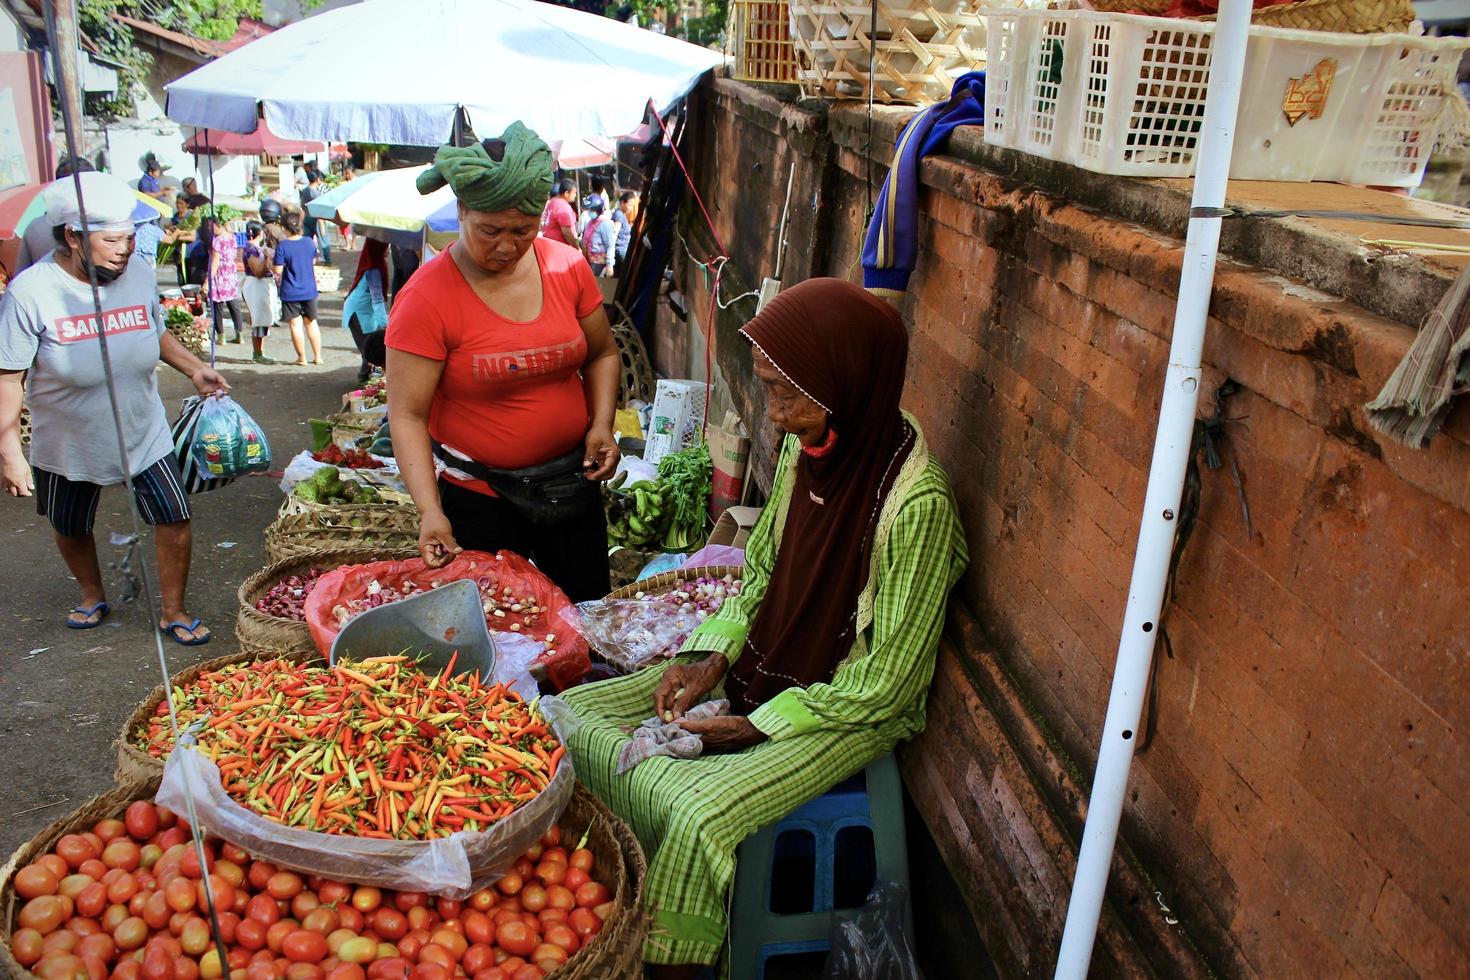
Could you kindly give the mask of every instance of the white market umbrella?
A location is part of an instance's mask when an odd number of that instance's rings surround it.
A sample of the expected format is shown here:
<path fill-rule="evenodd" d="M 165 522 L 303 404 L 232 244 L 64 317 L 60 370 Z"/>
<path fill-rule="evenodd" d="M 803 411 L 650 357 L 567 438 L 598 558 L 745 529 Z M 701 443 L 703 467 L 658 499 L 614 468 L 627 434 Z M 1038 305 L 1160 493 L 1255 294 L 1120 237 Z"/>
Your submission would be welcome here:
<path fill-rule="evenodd" d="M 433 146 L 447 141 L 460 110 L 480 138 L 496 136 L 518 118 L 548 141 L 626 134 L 640 125 L 650 101 L 660 113 L 688 92 L 705 72 L 724 60 L 720 53 L 605 17 L 531 0 L 373 0 L 321 13 L 253 41 L 167 85 L 167 115 L 175 121 L 198 127 L 242 133 L 253 132 L 262 113 L 272 132 L 285 138 Z M 361 65 L 355 72 L 323 70 L 323 65 Z"/>
<path fill-rule="evenodd" d="M 420 194 L 416 186 L 417 177 L 426 170 L 426 165 L 378 172 L 373 180 L 364 182 L 362 187 L 353 190 L 356 180 L 335 190 L 348 190 L 334 204 L 329 213 L 314 200 L 307 205 L 308 211 L 317 217 L 333 218 L 344 223 L 369 226 L 401 231 L 418 232 L 423 230 L 430 215 L 454 203 L 453 193 L 446 185 L 427 195 Z"/>

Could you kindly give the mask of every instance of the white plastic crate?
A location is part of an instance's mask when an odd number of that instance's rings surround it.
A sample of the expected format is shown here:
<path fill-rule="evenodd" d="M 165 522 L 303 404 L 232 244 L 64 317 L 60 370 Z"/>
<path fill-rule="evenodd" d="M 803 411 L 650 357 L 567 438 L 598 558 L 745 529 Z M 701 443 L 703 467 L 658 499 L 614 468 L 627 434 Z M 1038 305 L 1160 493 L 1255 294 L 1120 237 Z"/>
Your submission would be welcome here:
<path fill-rule="evenodd" d="M 1213 23 L 1106 13 L 1014 10 L 988 14 L 991 45 L 985 106 L 986 140 L 1099 172 L 1129 176 L 1180 177 L 1193 175 L 1210 71 Z M 1470 40 L 1399 35 L 1359 35 L 1252 27 L 1230 176 L 1237 179 L 1324 180 L 1411 187 L 1418 184 L 1451 98 L 1460 98 L 1455 83 L 1456 65 Z M 1289 119 L 1284 102 L 1289 91 L 1298 95 Z"/>

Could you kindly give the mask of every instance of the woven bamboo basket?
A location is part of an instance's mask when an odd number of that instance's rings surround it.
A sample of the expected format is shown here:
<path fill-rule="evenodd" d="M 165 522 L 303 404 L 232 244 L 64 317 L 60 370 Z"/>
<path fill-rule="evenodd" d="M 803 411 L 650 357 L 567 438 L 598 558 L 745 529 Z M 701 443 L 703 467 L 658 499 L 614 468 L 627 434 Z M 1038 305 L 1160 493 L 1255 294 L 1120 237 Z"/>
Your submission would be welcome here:
<path fill-rule="evenodd" d="M 1406 32 L 1415 16 L 1410 0 L 1300 0 L 1296 2 L 1256 8 L 1252 13 L 1252 23 L 1261 26 L 1332 32 L 1365 34 Z M 1172 5 L 1173 0 L 1092 0 L 1092 8 L 1106 12 L 1131 12 L 1162 16 Z M 1212 21 L 1216 19 L 1214 14 L 1193 19 Z"/>
<path fill-rule="evenodd" d="M 643 339 L 630 320 L 622 320 L 612 328 L 613 336 L 619 355 L 621 369 L 619 399 L 619 405 L 627 405 L 635 399 L 650 403 L 654 399 L 656 376 Z"/>
<path fill-rule="evenodd" d="M 11 952 L 11 938 L 16 920 L 23 902 L 15 893 L 13 885 L 16 872 L 53 848 L 60 838 L 69 833 L 90 830 L 101 819 L 121 816 L 129 804 L 139 799 L 151 799 L 159 784 L 161 774 L 152 778 L 132 781 L 91 799 L 75 812 L 50 825 L 13 853 L 0 872 L 0 973 L 16 980 L 35 980 L 34 975 L 16 961 Z"/>
<path fill-rule="evenodd" d="M 353 505 L 316 511 L 281 515 L 264 531 L 267 556 L 272 563 L 317 551 L 350 550 L 389 552 L 417 549 L 419 518 L 416 510 L 406 507 L 381 505 Z M 350 509 L 352 514 L 333 513 Z"/>
<path fill-rule="evenodd" d="M 579 788 L 560 821 L 565 834 L 578 842 L 584 833 L 596 861 L 594 877 L 608 887 L 616 907 L 600 932 L 561 967 L 547 975 L 547 980 L 629 980 L 641 976 L 641 948 L 646 926 L 641 904 L 646 861 L 630 829 L 588 791 Z M 34 975 L 16 961 L 10 951 L 10 940 L 21 903 L 12 886 L 16 872 L 53 848 L 62 835 L 90 830 L 99 820 L 121 816 L 131 802 L 154 797 L 161 780 L 161 772 L 151 777 L 133 780 L 91 800 L 70 815 L 50 825 L 12 854 L 0 874 L 0 969 L 15 980 L 34 980 Z"/>
<path fill-rule="evenodd" d="M 236 627 L 236 634 L 242 654 L 310 653 L 316 649 L 306 622 L 272 616 L 257 610 L 255 603 L 275 585 L 290 576 L 304 574 L 314 567 L 325 572 L 344 566 L 387 560 L 412 558 L 418 553 L 410 548 L 390 551 L 359 549 L 307 552 L 269 565 L 245 580 L 237 591 L 240 607 Z"/>
<path fill-rule="evenodd" d="M 166 695 L 163 685 L 159 685 L 142 701 L 125 722 L 117 741 L 118 759 L 114 777 L 120 787 L 136 781 L 161 777 L 164 762 L 137 748 L 132 739 L 140 727 L 152 719 Z M 265 651 L 254 653 L 240 652 L 206 661 L 175 673 L 170 679 L 169 690 L 190 684 L 203 674 L 231 664 L 279 657 L 295 663 L 305 663 L 322 659 L 313 649 L 307 652 Z"/>
<path fill-rule="evenodd" d="M 877 32 L 872 32 L 873 6 L 866 0 L 842 0 L 832 3 L 809 0 L 790 0 L 791 24 L 799 61 L 797 76 L 805 95 L 838 98 L 867 98 L 871 55 L 873 96 L 877 102 L 926 104 L 947 98 L 957 76 L 985 66 L 986 27 L 984 10 L 1011 5 L 995 0 L 931 0 L 906 6 L 891 6 L 880 0 L 877 4 Z"/>

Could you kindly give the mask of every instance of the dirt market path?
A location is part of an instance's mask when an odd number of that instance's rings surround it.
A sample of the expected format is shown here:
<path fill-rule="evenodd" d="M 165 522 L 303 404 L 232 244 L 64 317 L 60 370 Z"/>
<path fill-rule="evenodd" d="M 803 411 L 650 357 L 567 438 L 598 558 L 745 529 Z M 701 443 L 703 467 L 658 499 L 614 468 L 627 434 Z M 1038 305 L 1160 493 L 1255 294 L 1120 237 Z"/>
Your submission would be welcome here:
<path fill-rule="evenodd" d="M 103 626 L 86 632 L 64 628 L 63 615 L 77 603 L 76 588 L 55 548 L 48 523 L 35 514 L 34 500 L 0 499 L 0 705 L 0 851 L 7 855 L 50 823 L 70 814 L 88 799 L 113 787 L 114 743 L 126 718 L 161 679 L 146 605 L 141 600 L 114 608 Z M 191 610 L 215 631 L 211 643 L 193 649 L 164 642 L 171 671 L 236 651 L 234 628 L 239 583 L 265 564 L 263 533 L 282 500 L 277 478 L 260 475 L 195 498 L 194 549 L 188 599 Z M 342 393 L 354 387 L 358 359 L 349 334 L 339 326 L 341 295 L 323 296 L 321 315 L 325 366 L 304 368 L 284 364 L 294 358 L 287 331 L 277 328 L 267 341 L 266 353 L 284 363 L 273 366 L 252 365 L 249 344 L 222 346 L 218 363 L 239 401 L 268 432 L 277 470 L 310 442 L 307 420 L 337 410 Z M 119 556 L 106 545 L 111 532 L 130 533 L 127 492 L 118 487 L 104 492 L 95 529 L 104 568 Z M 160 387 L 171 418 L 192 386 L 182 376 L 164 367 Z M 333 256 L 348 282 L 358 254 L 343 257 Z M 105 575 L 110 599 L 119 594 L 119 574 L 109 570 Z M 156 587 L 151 540 L 145 545 L 151 583 Z"/>

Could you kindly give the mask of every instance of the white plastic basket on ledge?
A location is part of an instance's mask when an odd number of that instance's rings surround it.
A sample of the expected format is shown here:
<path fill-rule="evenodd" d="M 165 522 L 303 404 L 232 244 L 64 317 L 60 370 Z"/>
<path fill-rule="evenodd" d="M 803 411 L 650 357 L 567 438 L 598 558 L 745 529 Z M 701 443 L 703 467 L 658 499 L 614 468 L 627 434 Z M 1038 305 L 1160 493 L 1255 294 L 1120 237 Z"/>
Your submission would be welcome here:
<path fill-rule="evenodd" d="M 1110 13 L 1008 10 L 987 13 L 989 36 L 985 117 L 986 141 L 1104 173 L 1131 176 L 1180 177 L 1193 175 L 1209 77 L 1214 23 Z M 1455 83 L 1457 65 L 1470 40 L 1389 34 L 1361 35 L 1251 27 L 1231 178 L 1298 181 L 1323 180 L 1410 187 L 1420 183 L 1429 153 L 1459 93 Z"/>

